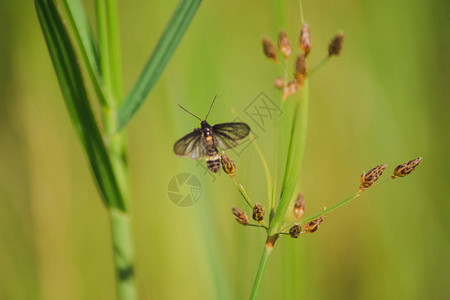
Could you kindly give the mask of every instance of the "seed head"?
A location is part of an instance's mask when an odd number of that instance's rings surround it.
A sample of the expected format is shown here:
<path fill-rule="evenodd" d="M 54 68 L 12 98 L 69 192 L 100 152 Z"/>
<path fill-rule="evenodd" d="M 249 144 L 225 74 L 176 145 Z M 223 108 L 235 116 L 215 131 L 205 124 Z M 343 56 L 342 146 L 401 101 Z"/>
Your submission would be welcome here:
<path fill-rule="evenodd" d="M 384 164 L 382 165 L 376 166 L 376 167 L 370 170 L 366 173 L 363 171 L 360 178 L 361 183 L 360 187 L 360 191 L 362 191 L 370 187 L 377 181 L 384 171 L 388 165 Z"/>
<path fill-rule="evenodd" d="M 225 152 L 222 152 L 221 159 L 221 161 L 222 167 L 225 173 L 230 175 L 230 177 L 234 178 L 235 172 L 235 165 L 233 161 L 227 156 Z"/>
<path fill-rule="evenodd" d="M 305 207 L 305 202 L 304 197 L 302 193 L 299 193 L 294 205 L 294 214 L 297 220 L 301 219 L 301 218 L 304 214 L 306 206 Z"/>
<path fill-rule="evenodd" d="M 253 210 L 253 214 L 252 216 L 255 221 L 260 222 L 264 219 L 265 209 L 261 204 L 258 203 L 254 206 Z"/>
<path fill-rule="evenodd" d="M 300 41 L 300 48 L 304 51 L 305 55 L 306 57 L 310 51 L 312 46 L 311 42 L 311 38 L 310 31 L 309 27 L 307 23 L 304 23 L 301 30 L 300 38 L 299 43 Z"/>
<path fill-rule="evenodd" d="M 342 33 L 338 33 L 333 39 L 330 43 L 329 46 L 328 51 L 330 56 L 335 55 L 339 55 L 342 49 L 344 40 L 344 34 Z"/>
<path fill-rule="evenodd" d="M 292 238 L 298 238 L 301 232 L 301 227 L 302 229 L 301 225 L 297 224 L 294 225 L 290 228 L 289 233 Z"/>
<path fill-rule="evenodd" d="M 283 100 L 284 100 L 291 95 L 295 94 L 297 92 L 298 88 L 298 84 L 296 80 L 292 80 L 284 87 L 283 92 Z"/>
<path fill-rule="evenodd" d="M 321 224 L 323 223 L 325 216 L 322 216 L 318 218 L 305 224 L 304 223 L 303 230 L 304 232 L 313 233 L 318 230 Z"/>
<path fill-rule="evenodd" d="M 391 178 L 393 179 L 397 177 L 403 177 L 413 172 L 417 166 L 421 163 L 422 159 L 423 158 L 419 157 L 415 159 L 414 159 L 403 164 L 399 165 L 394 169 L 394 173 Z"/>
<path fill-rule="evenodd" d="M 268 59 L 272 59 L 277 62 L 278 62 L 278 56 L 277 49 L 274 43 L 269 39 L 265 37 L 264 37 L 262 41 L 263 46 L 263 50 L 266 57 L 270 58 Z"/>
<path fill-rule="evenodd" d="M 279 36 L 278 42 L 279 48 L 285 59 L 287 61 L 292 51 L 291 45 L 288 37 L 285 31 L 283 30 L 281 30 Z"/>
<path fill-rule="evenodd" d="M 242 225 L 248 225 L 249 223 L 249 219 L 246 213 L 241 210 L 241 209 L 234 207 L 233 206 L 232 211 L 234 216 L 238 223 Z"/>
<path fill-rule="evenodd" d="M 274 81 L 274 86 L 279 89 L 282 89 L 284 86 L 284 78 L 280 76 L 281 77 L 277 77 Z"/>
<path fill-rule="evenodd" d="M 306 59 L 305 54 L 299 54 L 296 61 L 295 70 L 295 77 L 299 86 L 301 87 L 303 86 L 306 75 Z"/>

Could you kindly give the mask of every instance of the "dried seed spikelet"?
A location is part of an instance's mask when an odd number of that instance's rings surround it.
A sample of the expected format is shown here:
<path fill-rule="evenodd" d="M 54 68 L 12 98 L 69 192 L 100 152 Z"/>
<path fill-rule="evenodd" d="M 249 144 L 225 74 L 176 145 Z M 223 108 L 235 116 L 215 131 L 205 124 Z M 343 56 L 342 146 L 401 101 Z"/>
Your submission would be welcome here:
<path fill-rule="evenodd" d="M 301 87 L 303 86 L 306 75 L 306 58 L 304 54 L 299 54 L 296 61 L 295 70 L 295 77 L 299 86 Z"/>
<path fill-rule="evenodd" d="M 292 238 L 298 238 L 301 232 L 301 225 L 297 224 L 293 225 L 289 230 L 289 233 Z"/>
<path fill-rule="evenodd" d="M 360 178 L 361 183 L 360 187 L 360 191 L 362 191 L 372 186 L 378 179 L 382 174 L 388 165 L 384 164 L 382 165 L 376 166 L 376 167 L 368 171 L 367 173 L 363 171 Z"/>
<path fill-rule="evenodd" d="M 316 219 L 305 224 L 304 224 L 303 228 L 303 232 L 313 233 L 318 230 L 321 224 L 323 223 L 325 216 L 323 216 Z"/>
<path fill-rule="evenodd" d="M 311 38 L 310 31 L 309 27 L 307 23 L 304 23 L 301 30 L 300 39 L 300 48 L 304 51 L 305 55 L 306 57 L 310 51 L 312 46 L 311 42 Z"/>
<path fill-rule="evenodd" d="M 232 211 L 234 216 L 238 223 L 242 225 L 248 225 L 249 223 L 249 219 L 246 213 L 241 210 L 241 209 L 234 207 L 233 206 Z"/>
<path fill-rule="evenodd" d="M 265 209 L 261 204 L 258 203 L 254 206 L 253 210 L 253 214 L 252 216 L 255 221 L 260 222 L 264 219 Z"/>
<path fill-rule="evenodd" d="M 423 158 L 419 157 L 415 159 L 414 159 L 403 164 L 399 165 L 394 169 L 394 173 L 391 178 L 393 179 L 397 177 L 403 177 L 410 174 L 410 173 L 414 171 L 417 166 L 421 163 L 422 159 Z"/>
<path fill-rule="evenodd" d="M 287 97 L 296 93 L 298 89 L 298 84 L 296 80 L 292 80 L 284 87 L 283 92 L 283 100 L 286 100 Z"/>
<path fill-rule="evenodd" d="M 294 80 L 290 81 L 287 85 L 288 89 L 289 87 L 290 93 L 291 95 L 296 93 L 298 89 L 298 85 L 296 80 Z"/>
<path fill-rule="evenodd" d="M 292 51 L 291 45 L 288 37 L 285 31 L 283 30 L 281 30 L 279 36 L 278 42 L 279 48 L 285 59 L 287 61 Z"/>
<path fill-rule="evenodd" d="M 279 89 L 282 89 L 284 86 L 284 78 L 280 76 L 281 77 L 277 77 L 274 81 L 274 86 Z"/>
<path fill-rule="evenodd" d="M 263 46 L 263 49 L 265 56 L 269 58 L 274 60 L 274 61 L 278 62 L 278 56 L 277 49 L 274 43 L 269 39 L 265 37 L 264 37 L 262 42 Z"/>
<path fill-rule="evenodd" d="M 299 193 L 294 205 L 294 214 L 297 220 L 301 219 L 301 218 L 304 214 L 306 206 L 305 207 L 305 202 L 304 197 L 302 193 Z"/>
<path fill-rule="evenodd" d="M 225 173 L 230 175 L 233 179 L 234 178 L 235 172 L 235 165 L 233 161 L 227 156 L 225 152 L 222 152 L 221 159 L 221 161 L 222 167 Z"/>
<path fill-rule="evenodd" d="M 335 55 L 339 55 L 342 49 L 344 40 L 344 34 L 342 33 L 338 33 L 329 44 L 328 52 L 330 56 Z"/>

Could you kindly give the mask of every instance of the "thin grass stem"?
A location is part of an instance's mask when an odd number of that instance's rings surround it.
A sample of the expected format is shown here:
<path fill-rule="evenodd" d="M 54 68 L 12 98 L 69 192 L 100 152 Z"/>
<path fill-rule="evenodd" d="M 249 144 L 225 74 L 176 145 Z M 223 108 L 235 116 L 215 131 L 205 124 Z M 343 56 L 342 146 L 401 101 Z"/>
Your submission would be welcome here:
<path fill-rule="evenodd" d="M 254 206 L 253 203 L 242 185 L 238 183 L 235 179 L 236 178 L 232 178 L 232 180 L 238 190 L 250 208 L 253 209 Z"/>
<path fill-rule="evenodd" d="M 118 21 L 117 0 L 97 0 L 97 8 L 99 35 L 99 43 L 101 67 L 106 93 L 106 100 L 103 109 L 103 118 L 105 131 L 107 139 L 107 144 L 114 174 L 117 180 L 118 186 L 124 200 L 127 205 L 127 210 L 119 215 L 114 210 L 110 210 L 111 230 L 117 284 L 116 284 L 118 300 L 129 300 L 138 299 L 138 290 L 136 285 L 134 267 L 135 269 L 135 259 L 133 245 L 132 225 L 129 208 L 130 206 L 130 197 L 128 173 L 128 167 L 125 159 L 126 155 L 126 140 L 124 131 L 118 131 L 117 112 L 122 95 L 122 77 Z"/>
<path fill-rule="evenodd" d="M 265 173 L 267 187 L 268 199 L 269 203 L 270 203 L 269 207 L 273 207 L 273 203 L 271 203 L 272 197 L 272 191 L 273 183 L 270 170 L 268 166 L 267 162 L 259 146 L 255 140 L 254 139 L 253 143 L 257 151 L 263 165 Z M 251 137 L 252 137 L 251 133 L 250 136 Z"/>
<path fill-rule="evenodd" d="M 307 76 L 311 76 L 327 64 L 331 57 L 332 56 L 328 55 L 322 59 L 310 72 L 308 72 Z"/>
<path fill-rule="evenodd" d="M 253 300 L 257 299 L 261 285 L 266 268 L 268 260 L 273 249 L 273 246 L 266 243 L 266 245 L 264 246 L 258 270 L 254 283 L 250 298 L 248 299 Z"/>

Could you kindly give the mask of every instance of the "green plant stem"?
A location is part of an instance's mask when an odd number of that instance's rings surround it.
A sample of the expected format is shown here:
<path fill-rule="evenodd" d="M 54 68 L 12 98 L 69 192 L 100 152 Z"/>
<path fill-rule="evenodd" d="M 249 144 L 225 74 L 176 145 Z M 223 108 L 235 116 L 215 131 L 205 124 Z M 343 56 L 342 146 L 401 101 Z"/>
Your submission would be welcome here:
<path fill-rule="evenodd" d="M 326 215 L 335 210 L 341 207 L 359 196 L 360 196 L 361 192 L 359 192 L 342 201 L 329 208 L 319 212 L 312 216 L 306 219 L 301 221 L 302 226 L 303 225 L 320 217 L 324 215 Z M 295 224 L 299 224 L 301 222 L 292 222 L 282 227 L 284 227 L 281 232 L 283 233 Z"/>
<path fill-rule="evenodd" d="M 299 0 L 299 5 L 300 15 L 300 19 L 302 25 L 305 22 L 304 19 L 303 5 L 303 1 L 301 0 Z"/>
<path fill-rule="evenodd" d="M 272 190 L 273 184 L 272 179 L 268 165 L 263 153 L 262 152 L 259 146 L 255 140 L 254 139 L 253 144 L 257 151 L 264 168 L 265 172 L 266 181 L 268 197 L 268 201 L 271 202 L 273 201 L 272 196 Z M 253 135 L 250 134 L 250 137 L 253 138 Z M 270 206 L 271 207 L 273 206 L 273 202 Z"/>
<path fill-rule="evenodd" d="M 127 300 L 138 299 L 138 293 L 135 280 L 133 237 L 132 232 L 132 222 L 128 215 L 116 210 L 110 210 L 110 219 L 112 240 L 114 252 L 114 261 L 116 269 L 117 279 L 117 299 L 122 300 Z"/>
<path fill-rule="evenodd" d="M 243 186 L 236 181 L 235 178 L 232 178 L 232 180 L 238 190 L 250 208 L 253 209 L 254 205 L 250 198 L 246 192 Z"/>
<path fill-rule="evenodd" d="M 104 0 L 96 0 L 97 18 L 97 24 L 99 45 L 99 49 L 100 71 L 102 80 L 104 96 L 104 106 L 113 104 L 109 102 L 112 98 L 110 93 L 111 91 L 111 77 L 110 65 L 108 35 L 107 18 L 106 14 L 107 14 L 106 4 Z"/>
<path fill-rule="evenodd" d="M 331 207 L 320 212 L 302 221 L 301 222 L 302 225 L 307 223 L 331 212 L 341 207 L 361 195 L 361 193 L 368 189 L 363 189 L 365 190 L 359 190 L 358 192 L 342 201 L 336 204 Z M 392 178 L 388 178 L 386 179 L 378 182 L 374 184 L 371 188 L 372 189 L 376 186 L 383 184 L 391 180 L 392 180 Z M 288 229 L 292 226 L 292 225 L 300 223 L 298 222 L 292 222 L 288 224 L 283 226 L 282 233 Z"/>
<path fill-rule="evenodd" d="M 106 11 L 107 35 L 109 49 L 110 53 L 109 56 L 111 89 L 111 93 L 114 99 L 115 104 L 118 105 L 121 100 L 122 96 L 122 72 L 121 61 L 120 40 L 118 18 L 118 5 L 117 0 L 106 0 Z"/>
<path fill-rule="evenodd" d="M 309 80 L 307 79 L 304 84 L 303 92 L 297 101 L 294 111 L 294 118 L 292 123 L 291 138 L 288 152 L 288 156 L 279 204 L 269 228 L 268 233 L 268 237 L 263 252 L 250 298 L 250 300 L 256 299 L 258 294 L 266 267 L 268 259 L 273 249 L 273 247 L 281 232 L 282 223 L 294 191 L 300 169 L 301 163 L 303 156 L 305 145 L 309 98 Z M 296 123 L 300 120 L 300 124 Z"/>
<path fill-rule="evenodd" d="M 308 72 L 307 76 L 309 77 L 311 76 L 319 70 L 324 66 L 325 66 L 328 61 L 329 61 L 331 57 L 332 56 L 328 55 L 322 59 L 319 63 L 319 64 L 314 67 L 310 72 Z"/>
<path fill-rule="evenodd" d="M 248 299 L 253 300 L 257 299 L 257 298 L 263 278 L 267 265 L 268 260 L 273 249 L 273 245 L 270 243 L 266 243 L 264 247 L 257 273 L 254 283 L 250 298 Z"/>
<path fill-rule="evenodd" d="M 122 96 L 122 87 L 121 68 L 120 47 L 118 27 L 118 23 L 117 4 L 116 0 L 98 0 L 97 5 L 99 36 L 99 45 L 102 77 L 104 78 L 104 84 L 106 100 L 103 109 L 103 119 L 108 148 L 114 174 L 117 180 L 118 186 L 126 205 L 126 209 L 122 214 L 110 209 L 111 228 L 111 232 L 113 247 L 113 253 L 116 271 L 116 278 L 117 282 L 116 287 L 119 300 L 129 300 L 138 299 L 138 292 L 135 277 L 135 264 L 132 223 L 130 213 L 130 197 L 128 173 L 128 167 L 126 161 L 126 144 L 125 131 L 118 131 L 117 112 Z"/>
<path fill-rule="evenodd" d="M 273 236 L 279 233 L 282 225 L 283 220 L 293 195 L 297 181 L 298 175 L 302 162 L 303 154 L 305 149 L 307 128 L 309 103 L 309 80 L 306 78 L 302 92 L 297 101 L 294 111 L 294 117 L 292 125 L 290 141 L 284 177 L 281 192 L 280 201 L 269 230 L 269 236 Z"/>
<path fill-rule="evenodd" d="M 270 218 L 269 225 L 272 219 L 274 213 L 276 193 L 278 178 L 278 171 L 277 173 L 279 158 L 279 152 L 280 144 L 279 146 L 280 134 L 280 127 L 281 118 L 277 118 L 275 125 L 275 140 L 274 163 L 274 169 L 273 182 L 272 191 L 271 195 L 269 199 L 269 214 Z M 284 93 L 284 89 L 286 88 L 287 84 L 288 64 L 289 60 L 285 60 L 284 71 L 283 88 L 282 92 Z M 285 99 L 281 98 L 281 111 L 284 112 L 285 103 Z"/>
<path fill-rule="evenodd" d="M 341 207 L 354 199 L 359 196 L 360 196 L 361 192 L 358 192 L 350 197 L 338 203 L 333 206 L 318 213 L 302 221 L 302 224 L 304 224 L 316 219 L 324 215 L 328 214 L 333 211 Z"/>

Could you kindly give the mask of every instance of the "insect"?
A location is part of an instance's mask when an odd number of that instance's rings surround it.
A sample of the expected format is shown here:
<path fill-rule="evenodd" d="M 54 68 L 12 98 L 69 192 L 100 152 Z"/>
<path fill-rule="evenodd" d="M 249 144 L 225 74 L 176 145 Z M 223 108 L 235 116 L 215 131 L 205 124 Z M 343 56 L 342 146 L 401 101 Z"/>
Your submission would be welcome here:
<path fill-rule="evenodd" d="M 211 126 L 206 120 L 217 97 L 214 97 L 204 121 L 186 109 L 179 105 L 182 109 L 201 121 L 200 128 L 194 128 L 193 131 L 180 139 L 174 144 L 174 151 L 177 156 L 185 157 L 189 157 L 193 159 L 198 159 L 205 156 L 206 160 L 206 164 L 209 170 L 214 173 L 218 172 L 220 168 L 220 157 L 218 153 L 218 149 L 223 150 L 229 149 L 234 147 L 237 145 L 237 141 L 247 137 L 250 132 L 250 128 L 246 123 L 238 122 L 234 122 L 218 124 Z"/>

